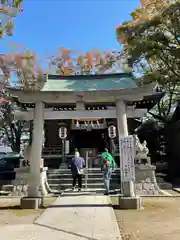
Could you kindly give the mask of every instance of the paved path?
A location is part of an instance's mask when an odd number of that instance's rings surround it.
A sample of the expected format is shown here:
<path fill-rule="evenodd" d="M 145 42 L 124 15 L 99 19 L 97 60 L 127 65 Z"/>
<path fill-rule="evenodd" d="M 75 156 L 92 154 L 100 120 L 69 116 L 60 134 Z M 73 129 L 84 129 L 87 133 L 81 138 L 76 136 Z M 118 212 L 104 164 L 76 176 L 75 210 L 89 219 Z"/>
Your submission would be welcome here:
<path fill-rule="evenodd" d="M 6 226 L 0 227 L 0 232 L 1 240 L 44 240 L 48 239 L 55 240 L 65 240 L 63 239 L 72 240 L 121 240 L 120 233 L 116 220 L 115 215 L 110 202 L 110 198 L 105 196 L 85 196 L 82 195 L 78 196 L 73 196 L 59 197 L 51 207 L 46 210 L 34 224 L 28 225 L 24 225 Z"/>

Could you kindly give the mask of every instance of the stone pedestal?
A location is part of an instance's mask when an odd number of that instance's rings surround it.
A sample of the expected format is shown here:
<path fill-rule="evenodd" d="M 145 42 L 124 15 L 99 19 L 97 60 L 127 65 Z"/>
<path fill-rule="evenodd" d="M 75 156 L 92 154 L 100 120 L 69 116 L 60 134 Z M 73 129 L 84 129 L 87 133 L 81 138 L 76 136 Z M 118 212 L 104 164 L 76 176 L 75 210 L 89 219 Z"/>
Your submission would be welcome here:
<path fill-rule="evenodd" d="M 39 208 L 41 205 L 41 198 L 35 198 L 23 197 L 22 199 L 21 197 L 20 203 L 20 207 L 23 209 L 35 209 L 35 210 Z"/>
<path fill-rule="evenodd" d="M 126 197 L 134 197 L 135 195 L 135 185 L 133 181 L 123 181 L 122 184 L 122 188 L 123 196 Z"/>
<path fill-rule="evenodd" d="M 137 164 L 135 168 L 135 177 L 136 181 L 135 185 L 136 191 L 136 195 L 151 195 L 149 196 L 156 195 L 164 195 L 164 193 L 159 187 L 157 183 L 155 175 L 155 171 L 156 167 L 152 165 L 148 164 Z"/>
<path fill-rule="evenodd" d="M 14 196 L 27 196 L 28 188 L 28 180 L 30 171 L 30 167 L 28 166 L 24 166 L 26 167 L 15 168 L 15 170 L 16 176 L 14 181 L 13 182 L 13 189 L 11 194 L 9 195 Z"/>
<path fill-rule="evenodd" d="M 28 166 L 24 167 L 18 168 L 15 169 L 16 175 L 16 177 L 14 181 L 13 182 L 13 189 L 10 195 L 13 196 L 18 196 L 27 197 L 28 191 L 28 183 L 29 181 L 30 167 Z M 50 190 L 49 186 L 47 182 L 47 172 L 48 168 L 46 167 L 44 167 L 40 169 L 40 181 L 39 196 L 46 196 L 49 194 Z"/>
<path fill-rule="evenodd" d="M 138 196 L 136 197 L 120 197 L 120 202 L 119 200 L 120 208 L 121 209 L 127 210 L 129 209 L 133 209 L 138 210 L 142 208 L 142 202 L 140 197 Z"/>

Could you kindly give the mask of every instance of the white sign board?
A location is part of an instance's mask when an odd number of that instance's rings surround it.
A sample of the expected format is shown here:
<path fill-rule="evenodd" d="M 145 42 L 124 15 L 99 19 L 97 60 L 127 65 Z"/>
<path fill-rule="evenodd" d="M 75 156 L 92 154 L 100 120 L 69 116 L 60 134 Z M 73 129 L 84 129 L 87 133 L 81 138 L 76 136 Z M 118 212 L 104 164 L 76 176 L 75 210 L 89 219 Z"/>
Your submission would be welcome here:
<path fill-rule="evenodd" d="M 135 156 L 134 145 L 134 139 L 132 135 L 130 135 L 126 137 L 122 137 L 120 140 L 120 145 L 119 147 L 120 151 L 120 155 L 121 177 L 121 181 L 134 181 L 135 179 L 135 165 L 134 160 Z"/>

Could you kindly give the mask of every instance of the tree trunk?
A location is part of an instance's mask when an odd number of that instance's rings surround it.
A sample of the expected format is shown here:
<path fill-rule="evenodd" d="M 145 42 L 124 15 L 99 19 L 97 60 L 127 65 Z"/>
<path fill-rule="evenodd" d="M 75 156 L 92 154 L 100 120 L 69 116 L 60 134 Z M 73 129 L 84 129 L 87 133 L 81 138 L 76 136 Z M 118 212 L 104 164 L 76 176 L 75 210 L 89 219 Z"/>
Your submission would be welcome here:
<path fill-rule="evenodd" d="M 20 153 L 21 137 L 21 134 L 16 134 L 16 137 L 15 142 L 13 147 L 13 151 L 19 153 Z"/>
<path fill-rule="evenodd" d="M 22 130 L 22 126 L 20 124 L 14 125 L 16 124 L 12 124 L 11 127 L 12 133 L 13 131 L 11 143 L 12 145 L 12 149 L 13 151 L 18 153 L 20 152 L 21 138 Z"/>

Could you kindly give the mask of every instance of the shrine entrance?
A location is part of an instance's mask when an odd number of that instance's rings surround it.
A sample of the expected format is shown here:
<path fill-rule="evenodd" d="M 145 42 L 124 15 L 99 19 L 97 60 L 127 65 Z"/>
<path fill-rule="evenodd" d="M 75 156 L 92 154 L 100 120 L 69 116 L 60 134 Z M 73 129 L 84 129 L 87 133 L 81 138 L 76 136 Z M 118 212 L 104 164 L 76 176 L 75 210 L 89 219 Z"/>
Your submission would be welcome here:
<path fill-rule="evenodd" d="M 128 137 L 128 127 L 127 118 L 132 118 L 144 116 L 144 113 L 148 111 L 138 103 L 147 101 L 145 97 L 149 97 L 154 91 L 154 84 L 138 86 L 131 73 L 110 73 L 112 74 L 69 76 L 45 75 L 45 81 L 42 87 L 38 92 L 28 89 L 22 90 L 19 85 L 14 88 L 8 88 L 9 93 L 21 103 L 26 110 L 16 115 L 15 119 L 29 121 L 33 120 L 33 128 L 31 149 L 29 159 L 31 163 L 28 186 L 28 198 L 21 203 L 37 206 L 39 202 L 40 170 L 40 164 L 42 156 L 43 131 L 44 127 L 44 120 L 51 120 L 55 119 L 59 121 L 71 120 L 75 121 L 71 125 L 67 123 L 67 142 L 71 147 L 71 141 L 74 145 L 73 152 L 77 147 L 80 153 L 87 152 L 85 148 L 96 149 L 95 153 L 98 157 L 108 141 L 116 137 L 119 143 L 122 137 Z M 99 168 L 97 172 L 97 168 L 84 185 L 89 185 L 89 188 L 98 188 L 102 187 L 102 178 L 99 179 L 100 182 L 95 186 L 98 180 L 91 179 L 96 176 L 94 173 L 99 173 L 102 177 L 100 167 L 97 166 L 99 162 L 95 162 L 93 157 L 93 162 L 92 167 Z M 110 136 L 107 132 L 109 126 L 104 120 L 107 119 L 117 119 L 117 133 Z M 131 187 L 132 185 L 132 179 L 126 181 L 127 190 L 125 196 L 132 195 Z M 52 137 L 53 145 L 55 146 L 54 136 L 58 137 L 59 129 L 56 134 Z M 62 154 L 56 154 L 58 162 Z M 100 102 L 104 107 L 96 107 L 93 105 L 99 105 Z M 62 188 L 62 179 L 59 179 L 59 183 Z M 52 132 L 53 125 L 47 130 Z M 117 183 L 120 187 L 120 182 L 118 179 Z M 64 178 L 64 183 L 69 181 Z M 71 136 L 71 130 L 75 137 Z M 52 158 L 53 151 L 49 157 Z M 65 103 L 66 107 L 61 108 Z M 110 127 L 113 130 L 115 126 Z M 59 124 L 57 128 L 61 126 Z"/>
<path fill-rule="evenodd" d="M 104 148 L 107 147 L 108 142 L 107 135 L 107 130 L 105 129 L 94 129 L 89 131 L 85 130 L 71 130 L 70 134 L 72 138 L 72 144 L 75 150 L 76 147 L 83 156 L 87 150 L 90 150 L 94 152 L 94 155 L 97 155 L 104 151 Z"/>

